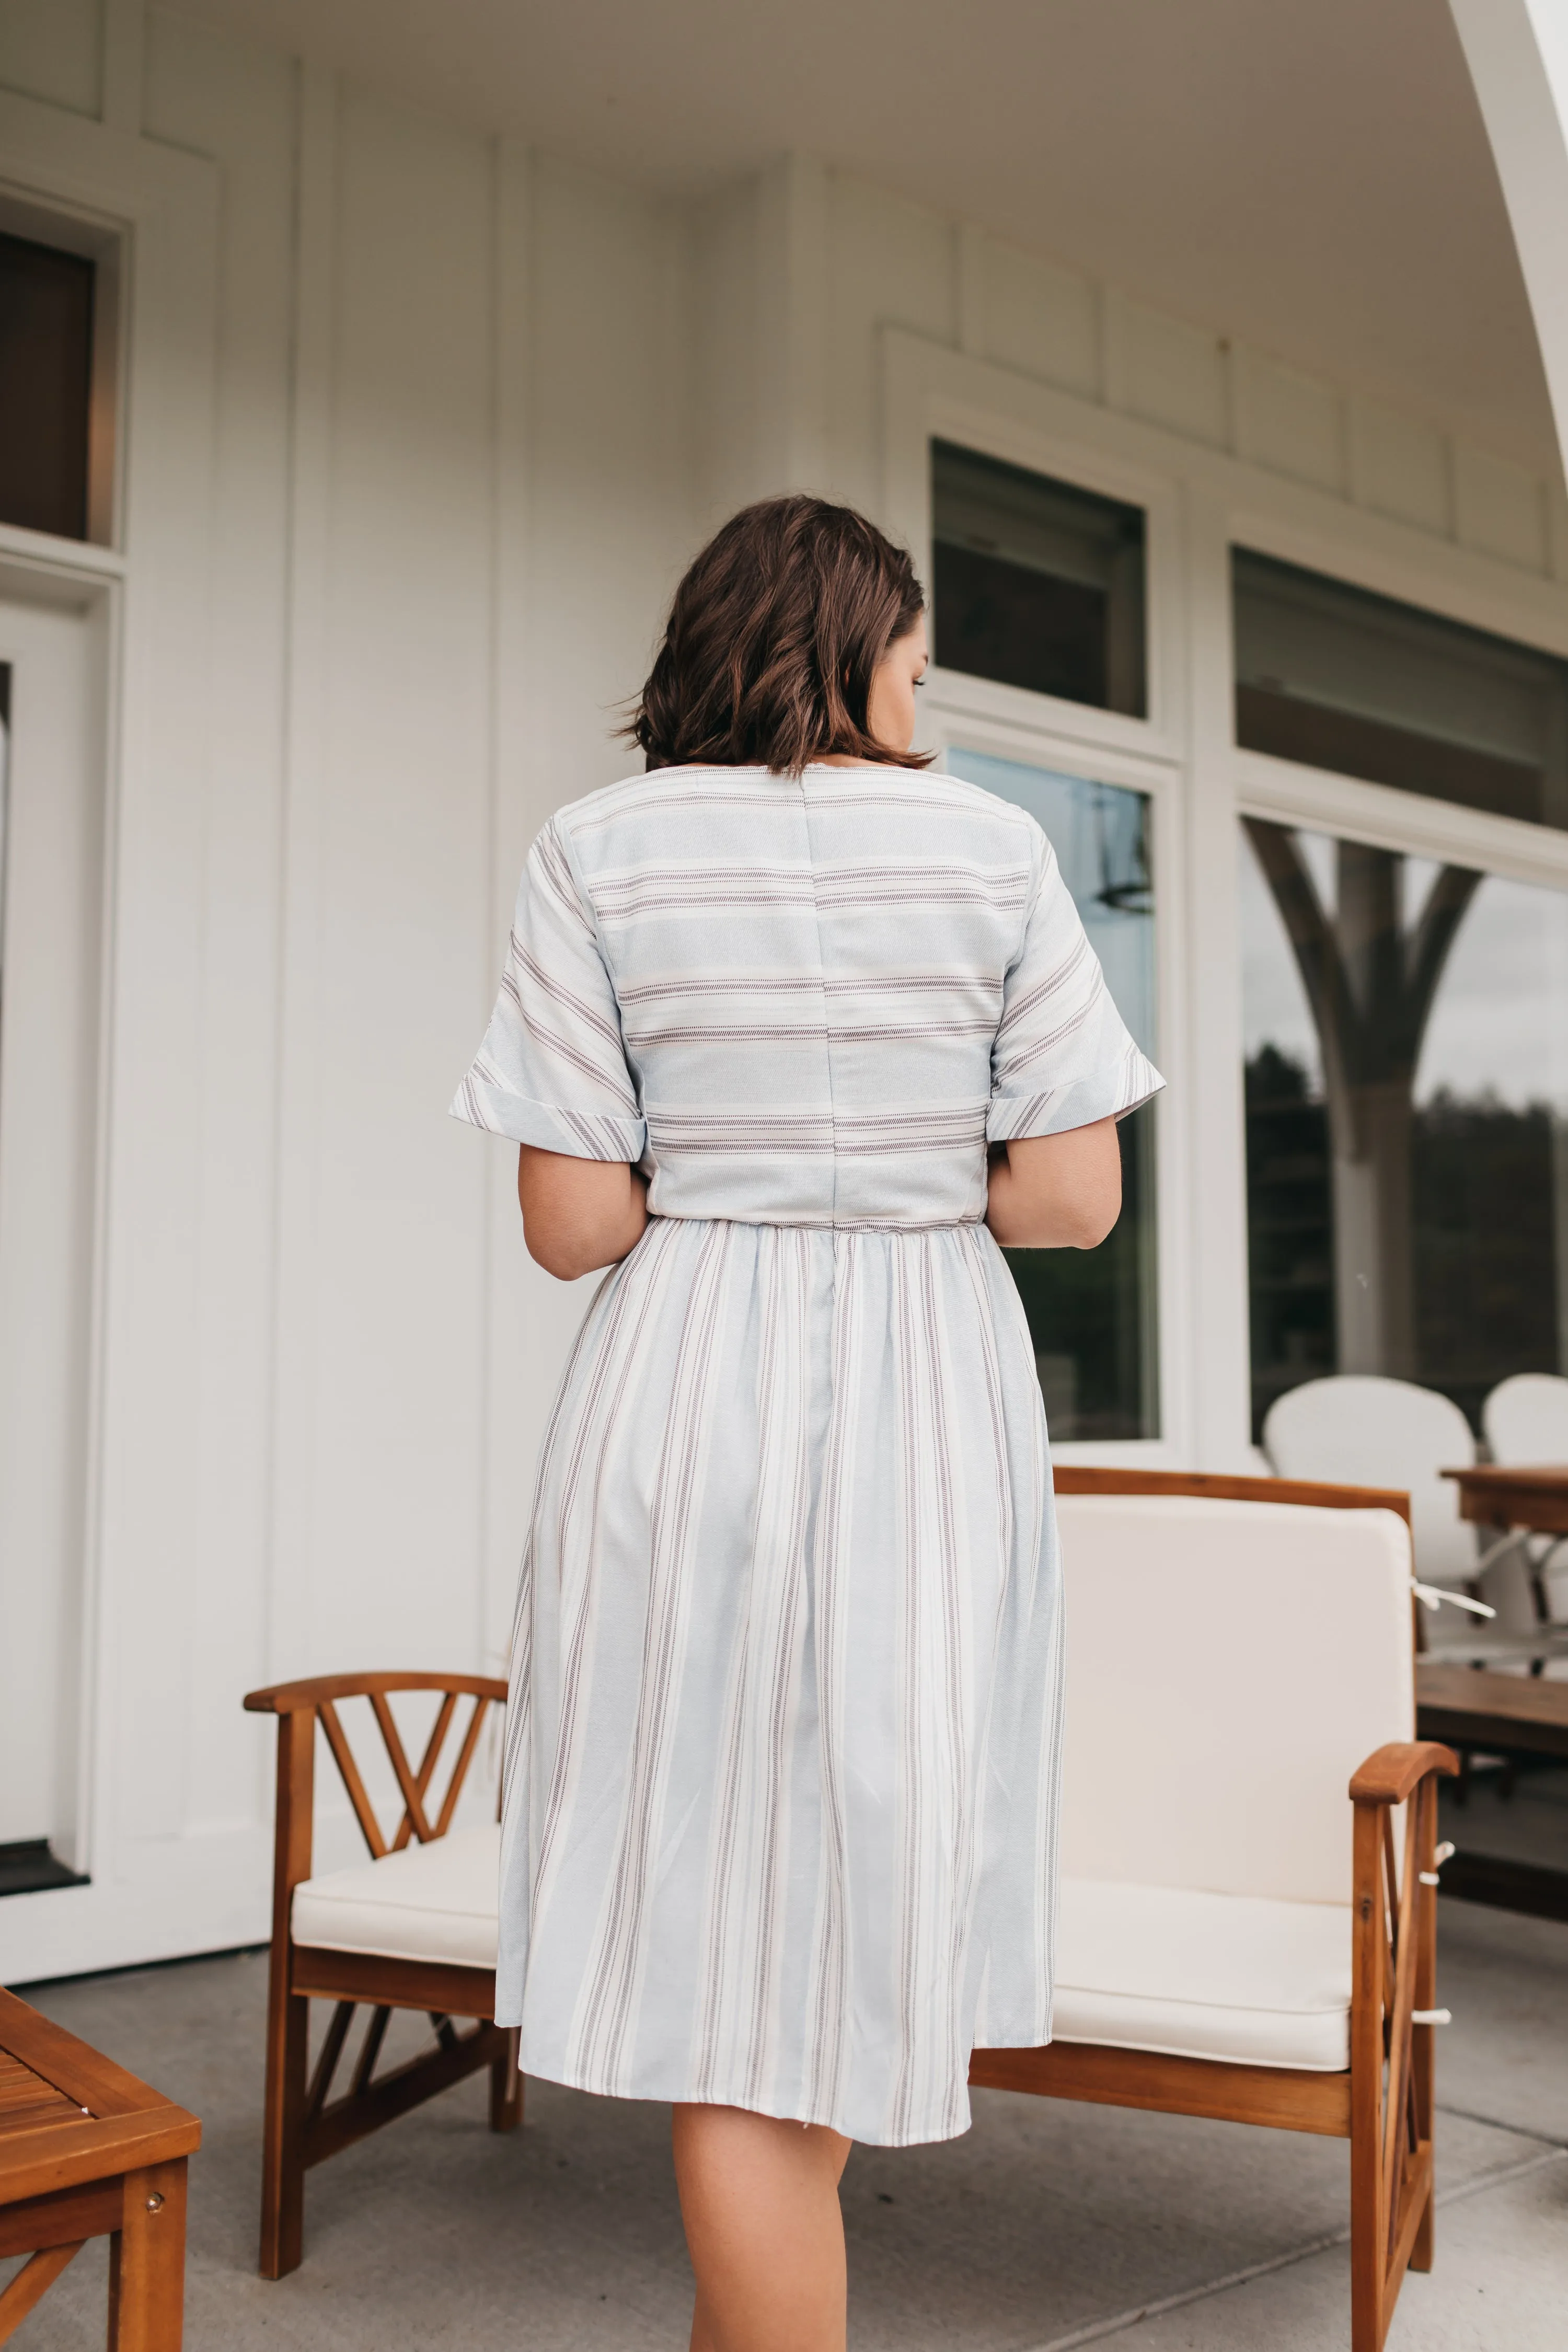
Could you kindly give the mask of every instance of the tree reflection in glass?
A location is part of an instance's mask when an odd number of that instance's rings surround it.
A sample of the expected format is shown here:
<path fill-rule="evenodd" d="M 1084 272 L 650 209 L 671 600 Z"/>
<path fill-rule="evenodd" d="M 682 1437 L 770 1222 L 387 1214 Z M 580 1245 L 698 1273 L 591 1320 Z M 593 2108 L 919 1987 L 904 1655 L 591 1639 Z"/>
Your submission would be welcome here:
<path fill-rule="evenodd" d="M 1248 1191 L 1255 1428 L 1281 1391 L 1328 1370 L 1379 1372 L 1443 1389 L 1475 1419 L 1488 1388 L 1514 1370 L 1557 1370 L 1568 1356 L 1568 899 L 1560 893 L 1248 818 L 1245 891 Z"/>

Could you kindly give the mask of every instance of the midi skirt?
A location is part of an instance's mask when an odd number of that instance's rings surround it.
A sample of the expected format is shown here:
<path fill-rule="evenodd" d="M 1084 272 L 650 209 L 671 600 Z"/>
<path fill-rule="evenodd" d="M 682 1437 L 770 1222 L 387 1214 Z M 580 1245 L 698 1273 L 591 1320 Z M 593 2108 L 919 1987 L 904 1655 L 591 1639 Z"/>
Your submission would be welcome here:
<path fill-rule="evenodd" d="M 542 1454 L 514 1637 L 506 1756 L 497 2021 L 520 2026 L 522 2071 L 607 2095 L 729 2104 L 886 2145 L 938 2140 L 966 2129 L 971 2047 L 1037 2045 L 1049 2040 L 1061 1709 L 1060 1591 L 1044 1423 L 1030 1339 L 1005 1260 L 980 1223 L 908 1230 L 795 1226 L 659 1216 L 597 1291 L 567 1367 Z"/>

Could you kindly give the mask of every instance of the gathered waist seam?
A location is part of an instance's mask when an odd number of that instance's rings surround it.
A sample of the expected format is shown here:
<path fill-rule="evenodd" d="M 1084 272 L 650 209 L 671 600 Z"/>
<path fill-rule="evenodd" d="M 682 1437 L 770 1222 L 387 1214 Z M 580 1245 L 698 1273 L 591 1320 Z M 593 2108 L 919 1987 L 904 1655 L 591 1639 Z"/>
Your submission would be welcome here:
<path fill-rule="evenodd" d="M 867 1232 L 905 1234 L 966 1230 L 985 1224 L 984 1213 L 959 1218 L 910 1222 L 867 1219 L 744 1218 L 692 1214 L 649 1210 L 648 1222 L 668 1223 L 683 1223 L 731 1225 L 763 1230 L 831 1232 Z"/>

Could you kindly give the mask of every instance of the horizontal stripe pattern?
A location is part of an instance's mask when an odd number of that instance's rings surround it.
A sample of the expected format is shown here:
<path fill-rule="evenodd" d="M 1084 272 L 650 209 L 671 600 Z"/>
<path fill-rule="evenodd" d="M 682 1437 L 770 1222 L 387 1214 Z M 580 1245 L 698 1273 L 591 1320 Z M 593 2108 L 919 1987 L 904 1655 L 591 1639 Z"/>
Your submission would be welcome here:
<path fill-rule="evenodd" d="M 674 770 L 629 780 L 559 812 L 535 841 L 522 881 L 500 990 L 484 1041 L 452 1107 L 458 1117 L 514 1140 L 581 1156 L 638 1160 L 656 1215 L 916 1230 L 984 1216 L 987 1146 L 1126 1113 L 1161 1084 L 1121 1024 L 1045 835 L 1026 813 L 959 780 L 903 771 L 815 768 L 797 780 L 745 769 Z"/>
<path fill-rule="evenodd" d="M 816 768 L 794 780 L 749 770 L 681 771 L 630 780 L 561 812 L 530 852 L 496 1011 L 453 1109 L 489 1131 L 576 1156 L 640 1162 L 654 1214 L 638 1246 L 598 1287 L 563 1381 L 542 1456 L 513 1643 L 505 1767 L 498 2019 L 521 2027 L 524 2070 L 607 2095 L 731 2103 L 889 2145 L 946 2137 L 965 2128 L 970 2047 L 1037 2044 L 1049 2037 L 1061 1674 L 1059 1591 L 1040 1391 L 1018 1296 L 984 1220 L 987 1142 L 1051 1132 L 1129 1109 L 1161 1083 L 1121 1023 L 1043 834 L 1022 811 L 941 775 Z"/>

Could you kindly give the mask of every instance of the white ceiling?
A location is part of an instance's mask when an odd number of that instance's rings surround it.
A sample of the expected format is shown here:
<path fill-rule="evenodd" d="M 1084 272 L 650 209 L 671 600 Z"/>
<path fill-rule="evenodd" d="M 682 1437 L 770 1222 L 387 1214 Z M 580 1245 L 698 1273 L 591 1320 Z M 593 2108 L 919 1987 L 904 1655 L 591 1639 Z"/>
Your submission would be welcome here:
<path fill-rule="evenodd" d="M 364 80 L 476 125 L 516 131 L 551 150 L 670 195 L 697 194 L 796 146 L 1300 363 L 1447 420 L 1536 466 L 1556 466 L 1544 383 L 1503 205 L 1446 0 L 178 0 L 184 11 L 336 63 Z"/>

